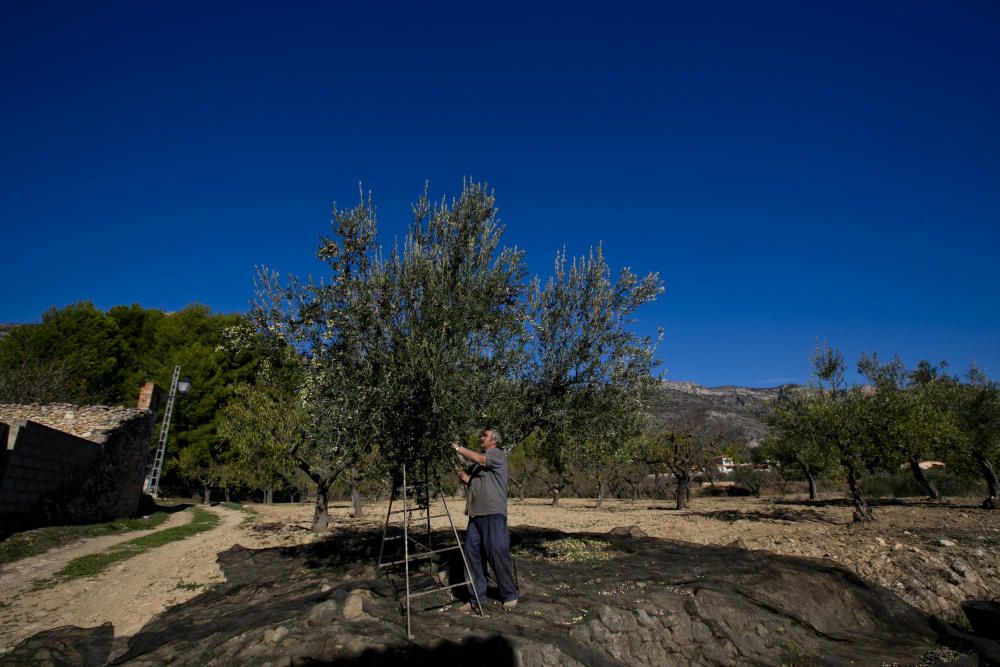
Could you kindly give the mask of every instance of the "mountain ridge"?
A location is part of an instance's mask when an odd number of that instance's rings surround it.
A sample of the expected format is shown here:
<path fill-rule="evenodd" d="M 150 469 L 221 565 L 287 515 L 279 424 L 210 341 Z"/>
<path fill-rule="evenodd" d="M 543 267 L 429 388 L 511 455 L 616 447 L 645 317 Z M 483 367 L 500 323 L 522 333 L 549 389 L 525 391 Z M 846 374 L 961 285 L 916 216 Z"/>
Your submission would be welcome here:
<path fill-rule="evenodd" d="M 787 384 L 769 388 L 759 388 L 730 385 L 707 387 L 690 381 L 662 380 L 653 391 L 648 412 L 658 422 L 692 431 L 713 441 L 726 441 L 752 448 L 759 446 L 770 431 L 766 421 L 770 403 L 783 395 L 804 390 L 805 385 Z"/>

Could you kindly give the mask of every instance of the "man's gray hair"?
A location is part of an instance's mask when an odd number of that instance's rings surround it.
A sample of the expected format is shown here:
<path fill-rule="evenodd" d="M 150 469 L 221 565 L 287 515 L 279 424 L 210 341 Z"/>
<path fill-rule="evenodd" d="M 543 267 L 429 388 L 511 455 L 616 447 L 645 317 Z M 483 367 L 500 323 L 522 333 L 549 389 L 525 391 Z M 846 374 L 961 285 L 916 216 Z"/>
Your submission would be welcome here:
<path fill-rule="evenodd" d="M 492 433 L 493 439 L 497 447 L 503 449 L 503 437 L 501 432 L 498 427 L 489 427 L 485 431 Z"/>

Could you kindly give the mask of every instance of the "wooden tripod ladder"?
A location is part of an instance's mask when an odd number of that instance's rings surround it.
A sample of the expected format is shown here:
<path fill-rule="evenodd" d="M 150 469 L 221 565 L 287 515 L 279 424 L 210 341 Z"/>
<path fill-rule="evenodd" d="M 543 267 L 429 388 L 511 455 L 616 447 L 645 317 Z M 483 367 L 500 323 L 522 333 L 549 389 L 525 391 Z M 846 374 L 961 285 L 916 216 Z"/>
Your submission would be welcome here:
<path fill-rule="evenodd" d="M 416 484 L 408 485 L 406 465 L 402 469 L 402 482 L 395 481 L 387 512 L 377 566 L 378 575 L 384 568 L 391 579 L 388 569 L 402 565 L 404 570 L 406 627 L 408 637 L 412 637 L 411 626 L 411 599 L 464 586 L 472 590 L 477 611 L 482 616 L 481 602 L 471 583 L 472 579 L 465 553 L 439 480 L 434 483 L 436 489 L 432 498 L 431 488 L 432 484 L 425 467 L 425 477 Z M 464 580 L 454 584 L 449 584 L 434 575 L 434 556 L 457 549 L 462 556 Z M 434 549 L 431 519 L 447 517 L 455 543 Z M 425 560 L 428 566 L 426 578 L 416 573 L 416 568 L 411 569 L 410 562 Z M 425 581 L 429 580 L 430 586 L 413 593 L 410 581 L 418 576 Z M 402 540 L 402 550 L 396 549 L 396 557 L 390 557 L 386 549 L 387 543 Z M 414 537 L 414 528 L 424 523 L 426 530 L 426 541 L 422 542 Z M 390 535 L 390 527 L 402 530 L 401 534 Z M 402 523 L 393 523 L 393 517 L 402 515 Z M 436 501 L 440 501 L 441 509 L 434 515 Z M 403 507 L 393 509 L 399 499 Z"/>

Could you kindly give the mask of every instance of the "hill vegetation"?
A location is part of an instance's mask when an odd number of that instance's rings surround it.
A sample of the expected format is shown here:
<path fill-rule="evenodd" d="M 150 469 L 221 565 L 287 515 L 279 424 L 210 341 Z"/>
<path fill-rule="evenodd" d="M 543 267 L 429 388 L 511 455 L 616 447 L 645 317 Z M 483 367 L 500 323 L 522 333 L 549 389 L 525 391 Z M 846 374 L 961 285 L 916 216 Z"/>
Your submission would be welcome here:
<path fill-rule="evenodd" d="M 163 480 L 166 489 L 179 490 L 190 484 L 225 484 L 225 471 L 230 458 L 217 432 L 218 409 L 229 401 L 237 381 L 253 377 L 260 358 L 253 350 L 230 351 L 221 349 L 225 331 L 243 320 L 240 315 L 213 314 L 206 306 L 194 304 L 172 314 L 135 305 L 114 307 L 105 312 L 86 301 L 44 313 L 39 324 L 12 326 L 0 341 L 0 403 L 36 403 L 65 402 L 85 404 L 135 405 L 140 387 L 149 379 L 169 388 L 174 366 L 180 365 L 193 388 L 179 401 L 172 420 Z"/>

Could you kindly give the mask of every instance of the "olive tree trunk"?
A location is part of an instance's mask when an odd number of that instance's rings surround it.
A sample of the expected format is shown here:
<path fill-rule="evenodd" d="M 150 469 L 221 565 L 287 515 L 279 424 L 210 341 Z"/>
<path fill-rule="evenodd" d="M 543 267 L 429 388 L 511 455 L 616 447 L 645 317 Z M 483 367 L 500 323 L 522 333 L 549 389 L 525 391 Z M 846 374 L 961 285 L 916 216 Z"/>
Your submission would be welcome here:
<path fill-rule="evenodd" d="M 684 510 L 688 505 L 690 498 L 690 491 L 691 477 L 690 473 L 686 472 L 679 474 L 675 470 L 676 486 L 676 510 Z"/>
<path fill-rule="evenodd" d="M 815 476 L 810 468 L 804 462 L 800 461 L 800 465 L 807 480 L 809 493 L 809 500 L 817 500 L 818 496 L 816 480 Z"/>
<path fill-rule="evenodd" d="M 932 500 L 936 501 L 941 499 L 941 495 L 935 484 L 928 478 L 919 464 L 919 460 L 915 457 L 911 457 L 908 462 L 915 479 L 927 491 L 928 497 Z"/>
<path fill-rule="evenodd" d="M 852 466 L 848 466 L 847 471 L 847 479 L 852 496 L 855 509 L 853 520 L 861 523 L 875 521 L 875 517 L 864 495 L 860 485 L 860 477 L 857 472 Z"/>
<path fill-rule="evenodd" d="M 314 505 L 314 514 L 311 528 L 313 532 L 319 533 L 328 530 L 329 524 L 328 503 L 329 499 L 329 489 L 332 484 L 332 480 L 323 479 L 317 483 L 316 499 Z"/>
<path fill-rule="evenodd" d="M 973 455 L 979 465 L 987 483 L 988 491 L 988 498 L 982 503 L 982 508 L 987 509 L 997 509 L 1000 505 L 1000 482 L 991 462 L 985 455 L 980 452 L 975 452 Z"/>
<path fill-rule="evenodd" d="M 350 478 L 350 491 L 352 502 L 354 518 L 361 518 L 363 515 L 363 509 L 362 498 L 358 486 L 358 480 L 355 474 L 352 471 Z"/>
<path fill-rule="evenodd" d="M 600 509 L 603 505 L 606 489 L 606 481 L 603 477 L 599 477 L 599 491 L 597 499 L 596 507 Z"/>

